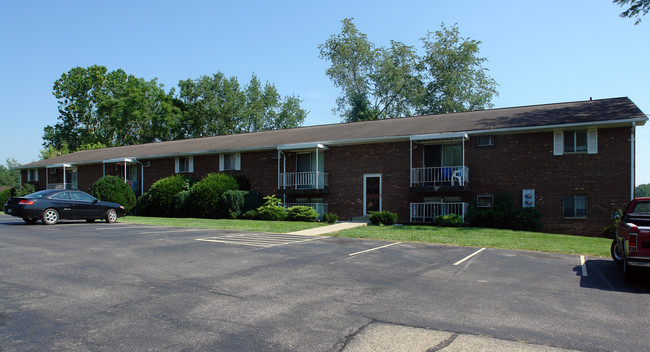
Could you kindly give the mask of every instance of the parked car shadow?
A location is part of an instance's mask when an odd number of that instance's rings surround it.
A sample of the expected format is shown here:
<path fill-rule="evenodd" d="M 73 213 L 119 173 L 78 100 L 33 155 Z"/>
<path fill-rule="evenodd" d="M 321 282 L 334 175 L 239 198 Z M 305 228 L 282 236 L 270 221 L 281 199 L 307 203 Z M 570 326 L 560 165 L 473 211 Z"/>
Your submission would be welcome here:
<path fill-rule="evenodd" d="M 586 273 L 586 277 L 582 272 L 581 266 L 576 266 L 574 269 L 578 275 L 581 275 L 580 286 L 586 288 L 599 289 L 601 290 L 634 293 L 650 293 L 650 270 L 644 268 L 644 270 L 638 270 L 635 282 L 631 283 L 625 282 L 623 278 L 622 266 L 616 264 L 610 259 L 593 259 L 585 261 Z"/>

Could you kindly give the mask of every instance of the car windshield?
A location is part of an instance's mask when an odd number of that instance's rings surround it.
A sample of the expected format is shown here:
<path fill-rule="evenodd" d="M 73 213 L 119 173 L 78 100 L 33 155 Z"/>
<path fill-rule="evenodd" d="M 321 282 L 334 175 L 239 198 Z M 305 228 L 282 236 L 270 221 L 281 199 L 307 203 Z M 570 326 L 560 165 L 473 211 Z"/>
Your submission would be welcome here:
<path fill-rule="evenodd" d="M 638 202 L 635 206 L 633 211 L 631 212 L 634 213 L 650 213 L 650 202 Z"/>

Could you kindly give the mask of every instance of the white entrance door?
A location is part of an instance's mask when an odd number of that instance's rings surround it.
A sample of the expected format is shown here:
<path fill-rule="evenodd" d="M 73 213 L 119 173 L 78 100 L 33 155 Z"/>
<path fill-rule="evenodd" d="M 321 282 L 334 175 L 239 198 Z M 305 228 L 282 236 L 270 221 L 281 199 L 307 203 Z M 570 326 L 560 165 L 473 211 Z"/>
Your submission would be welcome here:
<path fill-rule="evenodd" d="M 381 203 L 381 188 L 381 174 L 364 174 L 364 193 L 363 197 L 364 215 L 368 214 L 375 211 L 381 211 L 382 208 Z"/>

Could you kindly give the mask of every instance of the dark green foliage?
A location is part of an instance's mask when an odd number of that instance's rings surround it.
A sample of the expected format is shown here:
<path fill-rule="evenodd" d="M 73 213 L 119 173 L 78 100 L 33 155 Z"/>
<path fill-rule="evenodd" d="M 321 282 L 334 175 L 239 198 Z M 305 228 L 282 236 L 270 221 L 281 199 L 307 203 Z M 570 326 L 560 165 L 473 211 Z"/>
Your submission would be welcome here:
<path fill-rule="evenodd" d="M 134 214 L 140 216 L 151 216 L 148 212 L 150 201 L 149 192 L 146 192 L 136 199 L 136 204 L 134 208 Z"/>
<path fill-rule="evenodd" d="M 474 205 L 471 206 L 466 220 L 474 227 L 482 227 L 508 229 L 530 231 L 541 231 L 543 224 L 541 220 L 542 215 L 537 209 L 530 207 L 515 209 L 510 194 L 506 192 L 499 192 L 495 195 L 494 202 L 494 206 L 488 209 L 478 208 Z"/>
<path fill-rule="evenodd" d="M 8 158 L 6 160 L 6 165 L 0 165 L 0 187 L 19 187 L 20 183 L 20 172 L 14 168 L 20 165 L 16 159 Z"/>
<path fill-rule="evenodd" d="M 288 209 L 287 214 L 287 219 L 291 221 L 295 221 L 314 222 L 319 216 L 318 212 L 314 208 L 307 206 L 293 206 Z"/>
<path fill-rule="evenodd" d="M 376 225 L 392 225 L 396 223 L 397 221 L 397 214 L 389 211 L 383 211 L 379 212 L 371 212 L 370 218 L 371 224 Z"/>
<path fill-rule="evenodd" d="M 635 188 L 635 196 L 636 198 L 643 197 L 649 197 L 650 195 L 650 184 L 641 184 Z"/>
<path fill-rule="evenodd" d="M 250 180 L 244 175 L 238 175 L 240 176 L 235 176 L 235 178 L 238 184 L 238 189 L 247 191 L 250 190 L 251 184 Z"/>
<path fill-rule="evenodd" d="M 236 179 L 231 175 L 220 173 L 219 174 L 211 173 L 201 180 L 192 186 L 191 191 L 192 192 L 191 201 L 197 217 L 210 218 L 217 218 L 220 214 L 218 209 L 220 200 L 223 193 L 229 190 L 238 190 L 238 185 Z"/>
<path fill-rule="evenodd" d="M 322 221 L 328 223 L 334 223 L 338 220 L 338 216 L 336 214 L 330 213 L 325 213 L 324 215 L 323 213 Z"/>
<path fill-rule="evenodd" d="M 136 201 L 135 193 L 122 178 L 115 176 L 104 176 L 94 183 L 91 188 L 91 194 L 100 200 L 117 203 L 125 207 L 126 212 L 130 212 L 134 208 Z"/>
<path fill-rule="evenodd" d="M 241 213 L 245 213 L 250 210 L 254 210 L 263 205 L 263 201 L 261 195 L 258 193 L 254 191 L 247 191 L 244 195 L 244 206 Z"/>
<path fill-rule="evenodd" d="M 191 191 L 187 190 L 176 193 L 173 197 L 174 213 L 174 217 L 181 218 L 193 217 L 196 216 L 192 213 L 193 207 L 192 209 L 191 196 Z"/>
<path fill-rule="evenodd" d="M 11 196 L 12 190 L 9 188 L 1 191 L 0 192 L 0 206 L 4 206 L 4 205 Z"/>
<path fill-rule="evenodd" d="M 189 180 L 180 175 L 175 175 L 161 179 L 155 182 L 147 193 L 145 212 L 147 215 L 154 216 L 171 217 L 174 213 L 174 205 L 173 198 L 178 192 L 189 190 Z M 146 196 L 144 194 L 141 198 Z"/>
<path fill-rule="evenodd" d="M 462 218 L 462 216 L 455 214 L 447 214 L 449 215 L 440 216 L 436 217 L 435 224 L 439 226 L 448 227 L 460 227 L 464 225 Z"/>
<path fill-rule="evenodd" d="M 246 212 L 242 215 L 243 220 L 244 219 L 255 220 L 260 219 L 256 210 L 250 210 Z"/>
<path fill-rule="evenodd" d="M 15 197 L 21 197 L 36 192 L 36 187 L 32 184 L 28 183 L 24 183 L 20 188 L 16 189 L 12 189 L 13 195 Z"/>
<path fill-rule="evenodd" d="M 242 214 L 242 209 L 244 209 L 245 201 L 245 194 L 249 191 L 233 190 L 228 190 L 222 194 L 219 204 L 220 217 L 235 219 L 240 217 Z"/>

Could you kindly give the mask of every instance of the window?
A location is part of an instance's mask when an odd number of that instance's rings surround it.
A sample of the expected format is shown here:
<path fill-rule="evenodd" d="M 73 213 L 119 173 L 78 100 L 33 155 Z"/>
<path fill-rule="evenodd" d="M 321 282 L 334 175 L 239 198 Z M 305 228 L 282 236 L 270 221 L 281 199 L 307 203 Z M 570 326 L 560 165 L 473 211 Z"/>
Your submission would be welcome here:
<path fill-rule="evenodd" d="M 95 199 L 95 198 L 87 194 L 79 192 L 70 192 L 70 195 L 73 200 L 77 200 L 89 202 L 93 202 Z"/>
<path fill-rule="evenodd" d="M 60 192 L 62 193 L 58 193 L 50 197 L 52 199 L 67 200 L 71 199 L 70 192 Z"/>
<path fill-rule="evenodd" d="M 564 138 L 564 153 L 582 153 L 587 152 L 587 130 L 580 130 L 578 131 L 564 131 L 563 140 Z"/>
<path fill-rule="evenodd" d="M 582 130 L 561 130 L 553 132 L 554 138 L 554 142 L 553 146 L 554 150 L 554 155 L 559 155 L 577 153 L 581 153 L 596 154 L 597 152 L 598 137 L 596 129 L 584 129 Z"/>
<path fill-rule="evenodd" d="M 634 209 L 631 213 L 650 213 L 650 202 L 639 202 L 641 201 L 637 202 Z"/>
<path fill-rule="evenodd" d="M 192 173 L 193 171 L 193 157 L 178 157 L 175 161 L 175 172 L 178 173 Z"/>
<path fill-rule="evenodd" d="M 477 145 L 481 147 L 488 146 L 493 146 L 495 141 L 495 137 L 493 136 L 479 136 L 477 140 Z"/>
<path fill-rule="evenodd" d="M 233 153 L 231 154 L 220 154 L 219 159 L 219 171 L 232 170 L 241 170 L 240 153 Z"/>
<path fill-rule="evenodd" d="M 565 196 L 563 199 L 563 218 L 587 218 L 587 197 L 582 195 L 574 195 L 572 196 Z"/>
<path fill-rule="evenodd" d="M 127 165 L 127 173 L 126 171 L 127 176 L 127 180 L 133 181 L 137 180 L 138 170 L 138 165 Z"/>
<path fill-rule="evenodd" d="M 482 208 L 489 208 L 493 207 L 494 201 L 494 195 L 492 194 L 484 194 L 482 195 L 477 195 L 477 207 Z"/>
<path fill-rule="evenodd" d="M 27 181 L 30 182 L 38 181 L 38 169 L 31 169 L 27 170 Z"/>

